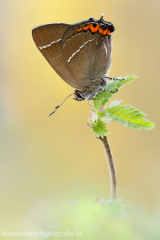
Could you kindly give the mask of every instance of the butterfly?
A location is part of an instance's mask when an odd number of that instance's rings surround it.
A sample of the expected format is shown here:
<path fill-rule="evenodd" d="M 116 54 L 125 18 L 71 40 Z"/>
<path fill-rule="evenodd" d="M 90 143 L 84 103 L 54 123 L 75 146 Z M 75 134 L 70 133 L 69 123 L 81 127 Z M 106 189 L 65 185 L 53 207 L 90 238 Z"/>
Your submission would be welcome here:
<path fill-rule="evenodd" d="M 75 89 L 74 93 L 70 94 L 61 104 L 57 106 L 53 112 L 50 115 L 54 113 L 64 102 L 68 97 L 74 94 L 75 100 L 80 101 L 87 99 L 88 100 L 93 99 L 96 93 L 103 91 L 107 84 L 107 79 L 118 80 L 114 78 L 107 77 L 111 65 L 112 43 L 112 35 L 115 29 L 112 23 L 104 21 L 102 14 L 100 20 L 96 20 L 91 17 L 87 20 L 77 23 L 73 24 L 57 23 L 42 25 L 37 27 L 32 30 L 32 35 L 35 43 L 38 48 L 43 55 L 52 67 L 63 80 Z"/>

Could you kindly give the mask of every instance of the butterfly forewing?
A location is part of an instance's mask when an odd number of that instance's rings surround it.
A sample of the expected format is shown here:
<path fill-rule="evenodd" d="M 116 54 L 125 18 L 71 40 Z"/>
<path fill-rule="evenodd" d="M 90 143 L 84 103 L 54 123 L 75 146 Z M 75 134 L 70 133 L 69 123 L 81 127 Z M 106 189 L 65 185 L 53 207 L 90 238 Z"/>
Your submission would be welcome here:
<path fill-rule="evenodd" d="M 46 24 L 48 25 L 43 25 L 36 28 L 32 29 L 33 38 L 38 48 L 43 55 L 53 68 L 63 80 L 73 87 L 77 89 L 82 90 L 82 87 L 78 85 L 70 73 L 68 69 L 62 56 L 61 49 L 62 40 L 64 33 L 66 30 L 70 25 L 66 24 Z"/>

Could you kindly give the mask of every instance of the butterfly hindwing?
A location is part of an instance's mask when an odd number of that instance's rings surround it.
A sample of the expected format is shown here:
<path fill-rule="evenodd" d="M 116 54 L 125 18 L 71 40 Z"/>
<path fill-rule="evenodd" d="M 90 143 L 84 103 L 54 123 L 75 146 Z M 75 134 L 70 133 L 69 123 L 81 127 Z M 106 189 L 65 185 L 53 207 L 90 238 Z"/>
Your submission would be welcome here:
<path fill-rule="evenodd" d="M 66 64 L 70 72 L 75 79 L 77 84 L 84 86 L 88 86 L 92 85 L 92 80 L 93 78 L 105 76 L 110 67 L 111 63 L 111 36 L 105 36 L 101 34 L 97 30 L 99 25 L 94 23 L 95 31 L 94 33 L 94 28 L 91 28 L 92 24 L 92 20 L 88 20 L 78 24 L 72 25 L 67 29 L 63 37 L 62 44 L 62 54 Z"/>

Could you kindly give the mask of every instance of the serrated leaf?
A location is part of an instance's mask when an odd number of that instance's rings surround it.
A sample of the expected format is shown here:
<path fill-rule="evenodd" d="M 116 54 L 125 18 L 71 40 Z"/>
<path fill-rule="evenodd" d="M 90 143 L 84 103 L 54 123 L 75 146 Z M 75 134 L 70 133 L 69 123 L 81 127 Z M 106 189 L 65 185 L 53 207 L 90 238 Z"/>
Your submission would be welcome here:
<path fill-rule="evenodd" d="M 104 138 L 102 137 L 105 136 L 109 133 L 109 131 L 106 127 L 106 125 L 102 120 L 102 119 L 98 117 L 97 121 L 92 120 L 94 119 L 89 119 L 88 121 L 90 125 L 91 129 L 92 127 L 93 132 L 98 138 L 100 137 Z"/>
<path fill-rule="evenodd" d="M 94 106 L 95 110 L 98 110 L 100 106 L 104 106 L 110 99 L 112 96 L 116 94 L 116 92 L 112 93 L 112 92 L 105 91 L 107 92 L 101 92 L 96 95 L 93 99 L 94 103 Z M 126 80 L 122 80 L 116 81 L 118 80 L 113 80 L 112 82 L 108 83 L 106 88 L 104 89 L 106 90 L 110 90 L 114 91 L 121 88 L 123 86 L 127 83 L 131 81 L 137 77 L 133 75 L 129 75 L 131 76 L 128 76 L 124 78 Z"/>
<path fill-rule="evenodd" d="M 99 112 L 99 116 L 102 117 L 106 116 L 113 119 L 115 121 L 124 125 L 138 130 L 141 129 L 145 129 L 145 130 L 154 128 L 155 124 L 148 120 L 144 119 L 144 118 L 146 115 L 137 109 L 130 106 L 124 105 L 118 105 L 114 106 L 105 108 L 102 112 Z"/>

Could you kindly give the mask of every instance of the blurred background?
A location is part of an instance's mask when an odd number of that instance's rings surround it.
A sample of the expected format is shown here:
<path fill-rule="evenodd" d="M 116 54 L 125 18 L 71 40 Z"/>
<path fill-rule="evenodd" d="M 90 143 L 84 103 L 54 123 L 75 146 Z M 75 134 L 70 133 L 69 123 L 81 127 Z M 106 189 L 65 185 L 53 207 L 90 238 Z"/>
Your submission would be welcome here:
<path fill-rule="evenodd" d="M 104 20 L 112 22 L 116 29 L 113 35 L 113 46 L 112 65 L 109 76 L 113 77 L 126 76 L 132 74 L 138 75 L 140 77 L 128 84 L 116 94 L 112 100 L 122 99 L 124 104 L 134 106 L 147 114 L 147 118 L 156 123 L 156 128 L 150 131 L 137 131 L 116 123 L 107 126 L 111 133 L 108 135 L 116 166 L 118 185 L 118 198 L 123 199 L 126 206 L 126 211 L 135 221 L 135 227 L 142 236 L 148 236 L 148 231 L 153 232 L 152 239 L 159 239 L 154 237 L 156 223 L 160 214 L 160 190 L 159 183 L 160 161 L 159 157 L 160 151 L 159 130 L 160 112 L 159 108 L 160 70 L 159 66 L 160 54 L 160 16 L 159 12 L 160 6 L 160 1 L 156 0 L 149 1 L 141 0 L 98 0 L 81 0 L 77 1 L 71 0 L 33 0 L 28 1 L 14 0 L 0 0 L 0 7 L 1 24 L 0 39 L 1 54 L 0 61 L 0 178 L 0 231 L 31 231 L 45 230 L 59 213 L 68 207 L 67 203 L 69 199 L 78 202 L 87 199 L 94 202 L 97 197 L 102 196 L 107 200 L 110 196 L 110 183 L 108 166 L 103 148 L 100 141 L 95 138 L 91 130 L 86 123 L 92 111 L 86 101 L 77 102 L 70 98 L 56 114 L 49 118 L 46 116 L 74 90 L 58 76 L 38 50 L 32 38 L 31 31 L 36 26 L 48 23 L 75 23 L 92 17 L 98 20 L 104 12 Z"/>

